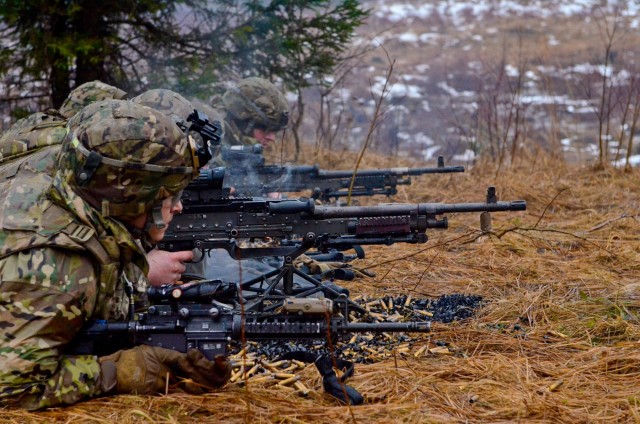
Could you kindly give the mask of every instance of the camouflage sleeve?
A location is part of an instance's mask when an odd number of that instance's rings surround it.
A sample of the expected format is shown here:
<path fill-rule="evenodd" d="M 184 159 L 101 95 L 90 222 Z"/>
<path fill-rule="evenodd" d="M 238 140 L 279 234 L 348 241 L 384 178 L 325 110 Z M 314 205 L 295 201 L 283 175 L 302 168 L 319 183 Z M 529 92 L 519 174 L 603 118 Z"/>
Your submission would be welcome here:
<path fill-rule="evenodd" d="M 87 398 L 100 395 L 100 368 L 97 357 L 88 355 L 78 356 L 64 355 L 62 350 L 78 331 L 95 307 L 97 284 L 95 271 L 91 261 L 88 257 L 60 249 L 39 248 L 13 254 L 0 260 L 0 405 L 17 406 L 31 410 L 60 405 L 68 405 Z"/>

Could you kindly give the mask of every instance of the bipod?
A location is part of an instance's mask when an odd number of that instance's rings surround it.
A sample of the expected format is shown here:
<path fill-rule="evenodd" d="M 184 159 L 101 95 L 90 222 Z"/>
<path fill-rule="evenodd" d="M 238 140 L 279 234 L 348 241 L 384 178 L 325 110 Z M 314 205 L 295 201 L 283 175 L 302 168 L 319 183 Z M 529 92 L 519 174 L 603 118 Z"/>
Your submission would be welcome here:
<path fill-rule="evenodd" d="M 320 293 L 332 300 L 345 297 L 345 293 L 340 291 L 339 287 L 329 285 L 297 269 L 294 264 L 294 260 L 309 249 L 314 243 L 305 236 L 305 241 L 300 246 L 288 255 L 284 256 L 284 261 L 281 267 L 239 285 L 239 297 L 246 302 L 244 307 L 246 311 L 266 312 L 273 311 L 282 306 L 285 299 L 290 297 L 305 298 Z M 353 311 L 366 315 L 366 310 L 347 298 L 347 302 Z M 309 283 L 309 287 L 295 288 L 294 281 L 295 276 Z M 249 298 L 245 293 L 257 293 Z"/>

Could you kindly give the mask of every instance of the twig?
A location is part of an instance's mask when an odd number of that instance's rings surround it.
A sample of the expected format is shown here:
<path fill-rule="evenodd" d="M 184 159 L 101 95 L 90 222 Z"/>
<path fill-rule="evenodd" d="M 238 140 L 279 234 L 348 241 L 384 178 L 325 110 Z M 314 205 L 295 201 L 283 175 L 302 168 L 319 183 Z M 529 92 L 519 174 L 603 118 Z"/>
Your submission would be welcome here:
<path fill-rule="evenodd" d="M 565 188 L 560 189 L 556 194 L 548 203 L 540 216 L 532 228 L 536 228 L 540 222 L 544 217 L 548 209 L 559 196 L 560 194 L 569 189 L 569 187 L 565 187 Z"/>
<path fill-rule="evenodd" d="M 382 47 L 381 47 L 385 53 L 390 64 L 387 70 L 384 84 L 380 95 L 376 102 L 375 110 L 370 123 L 369 129 L 362 148 L 357 158 L 353 174 L 350 181 L 347 197 L 346 204 L 351 205 L 351 196 L 357 173 L 363 157 L 373 136 L 374 131 L 380 123 L 380 118 L 385 113 L 380 111 L 384 100 L 389 92 L 387 88 L 389 84 L 389 81 L 393 71 L 395 60 L 391 60 L 387 51 Z"/>
<path fill-rule="evenodd" d="M 611 219 L 604 222 L 595 226 L 588 230 L 586 230 L 586 234 L 591 232 L 596 231 L 608 225 L 620 220 L 627 218 L 631 218 L 635 219 L 640 216 L 640 215 L 630 215 L 626 213 L 623 213 L 623 214 L 616 218 Z"/>

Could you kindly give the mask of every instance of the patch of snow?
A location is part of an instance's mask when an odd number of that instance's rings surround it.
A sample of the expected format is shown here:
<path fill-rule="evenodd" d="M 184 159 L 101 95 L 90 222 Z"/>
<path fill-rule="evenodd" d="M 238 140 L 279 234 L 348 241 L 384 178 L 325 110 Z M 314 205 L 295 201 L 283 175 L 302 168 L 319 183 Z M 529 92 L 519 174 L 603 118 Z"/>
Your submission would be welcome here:
<path fill-rule="evenodd" d="M 629 158 L 629 164 L 632 166 L 640 166 L 640 155 L 631 155 Z M 620 159 L 611 163 L 615 166 L 620 167 L 626 166 L 626 158 L 622 158 Z"/>
<path fill-rule="evenodd" d="M 475 154 L 472 150 L 468 149 L 462 154 L 458 155 L 454 155 L 453 158 L 454 161 L 466 162 L 470 162 L 474 160 L 476 155 Z"/>
<path fill-rule="evenodd" d="M 531 80 L 538 81 L 539 79 L 539 78 L 533 71 L 529 70 L 525 72 L 525 76 L 529 79 Z"/>
<path fill-rule="evenodd" d="M 421 151 L 421 155 L 425 160 L 429 160 L 433 158 L 435 153 L 442 148 L 439 146 L 432 146 L 430 147 Z"/>
<path fill-rule="evenodd" d="M 297 101 L 298 97 L 297 94 L 296 94 L 292 92 L 286 92 L 285 95 L 286 100 L 290 103 L 298 102 Z"/>
<path fill-rule="evenodd" d="M 409 43 L 417 43 L 418 41 L 418 36 L 415 34 L 410 32 L 406 32 L 406 33 L 399 34 L 397 35 L 397 39 L 402 42 Z"/>
<path fill-rule="evenodd" d="M 387 85 L 386 89 L 387 91 L 387 95 L 392 98 L 406 97 L 413 98 L 421 98 L 422 96 L 421 90 L 419 86 L 415 85 L 406 84 L 400 83 L 395 83 L 393 84 Z M 385 81 L 383 77 L 375 77 L 375 81 L 371 89 L 374 94 L 378 96 L 382 95 Z"/>
<path fill-rule="evenodd" d="M 471 91 L 466 91 L 460 92 L 458 91 L 454 88 L 450 86 L 445 82 L 441 82 L 436 85 L 452 97 L 460 97 L 464 96 L 469 97 L 475 96 L 475 93 Z"/>
<path fill-rule="evenodd" d="M 519 69 L 513 65 L 507 64 L 505 66 L 505 71 L 508 77 L 517 78 L 519 75 Z"/>
<path fill-rule="evenodd" d="M 425 146 L 434 146 L 435 142 L 432 138 L 421 132 L 418 133 L 410 137 L 412 139 L 412 143 Z"/>
<path fill-rule="evenodd" d="M 346 102 L 350 101 L 351 97 L 351 90 L 350 90 L 346 88 L 341 88 L 336 91 L 336 96 L 342 101 Z"/>

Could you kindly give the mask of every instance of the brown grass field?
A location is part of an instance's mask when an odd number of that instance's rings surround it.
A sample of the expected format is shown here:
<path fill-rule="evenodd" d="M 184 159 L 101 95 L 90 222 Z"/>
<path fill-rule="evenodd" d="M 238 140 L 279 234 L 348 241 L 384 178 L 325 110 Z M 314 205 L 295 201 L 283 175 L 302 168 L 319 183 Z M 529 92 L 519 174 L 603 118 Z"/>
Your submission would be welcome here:
<path fill-rule="evenodd" d="M 519 422 L 640 422 L 640 263 L 639 222 L 640 190 L 638 170 L 628 173 L 613 169 L 597 171 L 587 166 L 570 165 L 541 157 L 533 157 L 510 169 L 503 169 L 497 176 L 494 166 L 479 164 L 466 174 L 420 177 L 392 200 L 403 202 L 482 202 L 488 185 L 496 185 L 501 200 L 527 200 L 527 212 L 493 214 L 493 234 L 481 234 L 476 214 L 449 215 L 450 229 L 430 232 L 428 244 L 367 248 L 368 257 L 354 265 L 374 271 L 378 277 L 345 284 L 353 294 L 412 294 L 414 298 L 456 293 L 483 295 L 487 303 L 472 319 L 448 324 L 435 323 L 431 333 L 413 338 L 411 353 L 425 345 L 429 348 L 421 357 L 399 354 L 372 364 L 358 364 L 349 384 L 366 396 L 365 404 L 348 408 L 323 392 L 320 377 L 311 364 L 300 372 L 303 383 L 312 390 L 306 398 L 288 390 L 258 385 L 230 385 L 212 394 L 193 396 L 174 392 L 162 397 L 122 396 L 92 400 L 74 406 L 35 413 L 0 409 L 0 423 L 130 423 L 145 422 L 168 423 L 338 423 Z M 362 164 L 367 167 L 390 166 L 383 159 Z M 438 340 L 448 343 L 449 350 L 432 349 Z"/>

